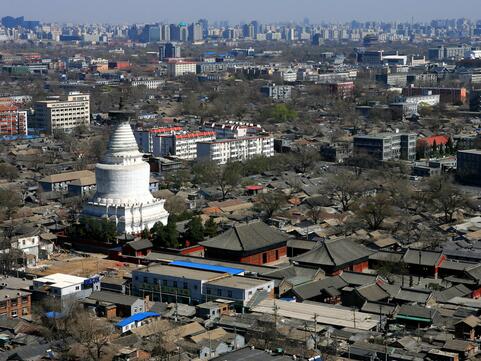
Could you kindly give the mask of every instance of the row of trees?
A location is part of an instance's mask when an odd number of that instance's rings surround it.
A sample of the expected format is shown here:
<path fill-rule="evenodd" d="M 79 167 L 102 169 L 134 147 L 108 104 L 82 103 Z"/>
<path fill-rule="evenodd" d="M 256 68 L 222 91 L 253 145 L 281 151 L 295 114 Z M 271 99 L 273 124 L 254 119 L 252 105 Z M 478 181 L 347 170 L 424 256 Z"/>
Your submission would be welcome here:
<path fill-rule="evenodd" d="M 194 165 L 192 170 L 193 176 L 193 181 L 198 184 L 205 184 L 216 187 L 220 190 L 223 201 L 227 198 L 235 188 L 241 184 L 243 178 L 252 175 L 259 174 L 263 172 L 274 170 L 278 171 L 285 170 L 293 171 L 300 173 L 307 173 L 314 167 L 320 158 L 319 153 L 317 149 L 303 148 L 301 151 L 278 155 L 271 158 L 259 157 L 251 159 L 245 162 L 230 162 L 224 165 L 219 165 L 214 162 L 206 161 L 198 162 Z"/>
<path fill-rule="evenodd" d="M 157 222 L 150 231 L 145 230 L 142 234 L 143 238 L 152 238 L 155 247 L 164 248 L 176 248 L 181 245 L 181 241 L 179 233 L 177 229 L 177 219 L 175 215 L 170 215 L 168 221 L 167 225 L 163 225 L 161 222 Z M 215 237 L 218 233 L 218 225 L 213 218 L 209 218 L 203 225 L 202 219 L 198 216 L 193 216 L 186 225 L 184 234 L 183 235 L 183 246 L 190 244 L 196 244 L 204 240 L 208 237 Z"/>
<path fill-rule="evenodd" d="M 378 229 L 386 218 L 409 213 L 418 214 L 423 211 L 428 211 L 441 213 L 443 221 L 447 223 L 452 222 L 456 211 L 468 205 L 467 199 L 456 186 L 449 177 L 445 175 L 430 177 L 416 188 L 405 179 L 396 174 L 387 177 L 383 174 L 370 173 L 367 177 L 360 177 L 349 171 L 345 170 L 329 176 L 321 192 L 329 194 L 332 200 L 341 207 L 344 212 L 351 211 L 355 214 L 354 219 L 358 226 L 364 226 L 371 230 Z"/>

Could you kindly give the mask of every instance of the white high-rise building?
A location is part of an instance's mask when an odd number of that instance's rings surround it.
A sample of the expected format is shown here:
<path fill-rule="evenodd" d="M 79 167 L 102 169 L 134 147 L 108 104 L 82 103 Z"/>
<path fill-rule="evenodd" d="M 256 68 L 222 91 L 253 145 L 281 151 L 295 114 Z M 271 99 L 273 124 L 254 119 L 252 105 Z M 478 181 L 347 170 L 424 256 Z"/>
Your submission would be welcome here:
<path fill-rule="evenodd" d="M 116 222 L 118 233 L 138 233 L 145 229 L 150 229 L 157 222 L 161 222 L 166 225 L 169 213 L 164 208 L 164 200 L 154 198 L 149 190 L 150 166 L 143 160 L 129 122 L 121 122 L 112 134 L 107 152 L 102 160 L 96 167 L 96 178 L 97 184 L 96 193 L 91 201 L 87 203 L 84 209 L 84 215 L 100 218 L 104 217 Z"/>
<path fill-rule="evenodd" d="M 66 100 L 62 100 L 59 98 L 36 102 L 34 107 L 35 111 L 35 127 L 47 131 L 51 133 L 57 129 L 61 129 L 65 131 L 69 131 L 81 125 L 89 126 L 90 122 L 90 95 L 72 92 L 68 95 Z"/>

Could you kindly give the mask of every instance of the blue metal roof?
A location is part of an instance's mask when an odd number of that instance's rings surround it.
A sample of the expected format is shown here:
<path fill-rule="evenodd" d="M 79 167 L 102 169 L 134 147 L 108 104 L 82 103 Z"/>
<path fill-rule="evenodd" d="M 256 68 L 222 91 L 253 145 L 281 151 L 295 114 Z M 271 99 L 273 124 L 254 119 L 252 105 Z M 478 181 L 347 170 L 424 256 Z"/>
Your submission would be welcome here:
<path fill-rule="evenodd" d="M 50 311 L 45 313 L 45 316 L 50 319 L 57 319 L 62 318 L 65 316 L 62 313 L 54 311 Z"/>
<path fill-rule="evenodd" d="M 161 316 L 157 313 L 153 312 L 141 312 L 143 313 L 138 313 L 131 316 L 123 319 L 116 324 L 117 327 L 123 327 L 137 321 L 141 321 L 147 318 L 152 317 L 159 317 Z"/>
<path fill-rule="evenodd" d="M 188 268 L 197 269 L 201 270 L 217 272 L 226 273 L 233 275 L 237 275 L 245 272 L 245 270 L 236 268 L 227 267 L 208 264 L 204 264 L 178 260 L 170 263 L 170 265 L 183 267 Z"/>

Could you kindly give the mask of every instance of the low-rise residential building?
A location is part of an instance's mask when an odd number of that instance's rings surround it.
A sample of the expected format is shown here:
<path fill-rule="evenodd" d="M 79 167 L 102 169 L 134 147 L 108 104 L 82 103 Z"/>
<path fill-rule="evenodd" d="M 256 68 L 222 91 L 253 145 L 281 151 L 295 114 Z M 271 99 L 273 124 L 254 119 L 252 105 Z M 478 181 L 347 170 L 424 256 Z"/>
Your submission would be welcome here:
<path fill-rule="evenodd" d="M 224 164 L 230 161 L 241 161 L 253 158 L 257 156 L 271 157 L 274 156 L 274 140 L 272 137 L 264 136 L 259 136 L 255 137 L 250 137 L 234 139 L 226 139 L 207 142 L 201 142 L 197 143 L 197 158 L 216 162 L 220 164 Z"/>
<path fill-rule="evenodd" d="M 107 318 L 122 317 L 128 317 L 145 311 L 144 306 L 145 308 L 144 300 L 137 297 L 114 292 L 104 291 L 96 291 L 83 300 L 84 305 L 96 308 L 96 313 Z"/>
<path fill-rule="evenodd" d="M 82 171 L 78 171 L 62 173 L 50 175 L 40 179 L 39 183 L 43 190 L 47 192 L 56 191 L 63 191 L 67 190 L 69 185 L 73 182 L 82 179 L 92 179 L 92 176 L 95 180 L 95 175 L 92 171 L 84 170 Z"/>
<path fill-rule="evenodd" d="M 0 319 L 5 319 L 22 318 L 31 316 L 31 293 L 23 291 L 10 289 L 2 289 L 0 292 Z"/>
<path fill-rule="evenodd" d="M 47 297 L 57 302 L 52 302 L 52 309 L 56 309 L 65 310 L 72 306 L 75 301 L 81 299 L 88 297 L 93 291 L 100 291 L 100 280 L 98 277 L 88 278 L 74 276 L 60 273 L 55 273 L 44 277 L 36 278 L 33 282 L 33 286 L 32 291 L 35 299 L 41 299 Z"/>
<path fill-rule="evenodd" d="M 376 160 L 382 161 L 399 159 L 408 160 L 415 160 L 416 154 L 416 140 L 417 136 L 414 134 L 390 133 L 377 133 L 379 134 L 365 135 L 358 135 L 354 137 L 353 148 L 353 152 L 355 156 L 367 155 Z"/>

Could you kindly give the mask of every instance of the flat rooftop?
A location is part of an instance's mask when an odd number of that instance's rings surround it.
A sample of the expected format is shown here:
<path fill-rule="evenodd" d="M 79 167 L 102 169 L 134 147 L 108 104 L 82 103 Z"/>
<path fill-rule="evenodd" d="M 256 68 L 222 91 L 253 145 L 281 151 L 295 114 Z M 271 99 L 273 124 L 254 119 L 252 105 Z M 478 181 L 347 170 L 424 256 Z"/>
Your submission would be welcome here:
<path fill-rule="evenodd" d="M 174 266 L 164 265 L 152 265 L 134 271 L 132 272 L 142 272 L 155 274 L 165 276 L 180 278 L 192 279 L 202 281 L 207 281 L 214 278 L 219 277 L 219 273 L 215 272 L 200 270 Z"/>
<path fill-rule="evenodd" d="M 267 283 L 271 283 L 274 281 L 263 280 L 259 279 L 249 278 L 238 276 L 228 277 L 219 279 L 209 282 L 210 285 L 232 288 L 250 289 L 264 285 Z"/>
<path fill-rule="evenodd" d="M 34 282 L 39 282 L 51 285 L 51 286 L 61 288 L 80 284 L 84 282 L 88 278 L 79 277 L 71 275 L 59 273 L 55 273 L 57 274 L 52 274 L 47 276 L 35 279 Z"/>
<path fill-rule="evenodd" d="M 274 314 L 276 308 L 278 316 L 312 322 L 316 318 L 318 324 L 327 325 L 331 325 L 337 327 L 347 327 L 362 330 L 373 330 L 378 324 L 380 316 L 352 310 L 348 308 L 318 303 L 301 303 L 278 300 L 263 300 L 250 311 L 263 314 Z"/>
<path fill-rule="evenodd" d="M 470 150 L 460 150 L 457 152 L 462 153 L 473 154 L 477 155 L 481 155 L 481 150 L 479 149 L 472 149 Z"/>
<path fill-rule="evenodd" d="M 243 264 L 232 262 L 225 261 L 221 261 L 196 257 L 164 253 L 157 252 L 153 252 L 148 255 L 142 258 L 156 262 L 160 262 L 169 263 L 173 261 L 181 261 L 194 262 L 196 263 L 213 265 L 231 268 L 238 268 L 243 270 L 247 272 L 260 274 L 274 270 L 277 267 L 265 266 L 260 266 L 248 264 Z"/>

